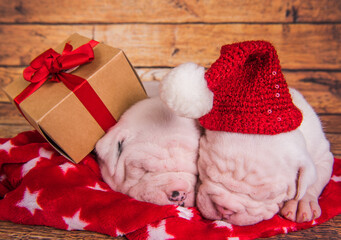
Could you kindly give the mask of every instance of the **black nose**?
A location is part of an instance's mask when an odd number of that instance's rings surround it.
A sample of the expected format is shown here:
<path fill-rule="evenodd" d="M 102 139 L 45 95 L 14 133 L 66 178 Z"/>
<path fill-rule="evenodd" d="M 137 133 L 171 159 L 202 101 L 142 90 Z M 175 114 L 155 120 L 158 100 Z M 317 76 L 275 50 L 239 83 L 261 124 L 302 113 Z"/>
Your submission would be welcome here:
<path fill-rule="evenodd" d="M 171 196 L 174 198 L 178 196 L 179 196 L 180 193 L 177 191 L 173 191 Z"/>
<path fill-rule="evenodd" d="M 186 199 L 187 195 L 187 193 L 183 191 L 172 191 L 168 197 L 169 200 L 175 202 L 182 202 Z"/>

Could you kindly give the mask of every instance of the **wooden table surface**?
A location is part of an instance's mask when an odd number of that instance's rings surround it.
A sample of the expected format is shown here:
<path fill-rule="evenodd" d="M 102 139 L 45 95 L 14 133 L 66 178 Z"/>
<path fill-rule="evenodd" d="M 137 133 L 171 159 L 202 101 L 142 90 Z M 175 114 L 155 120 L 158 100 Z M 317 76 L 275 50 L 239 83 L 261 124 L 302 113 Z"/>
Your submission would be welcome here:
<path fill-rule="evenodd" d="M 219 55 L 219 50 L 222 45 L 245 40 L 267 40 L 273 43 L 277 50 L 285 77 L 289 85 L 299 90 L 311 104 L 320 117 L 327 137 L 331 143 L 331 150 L 336 157 L 341 159 L 341 0 L 253 0 L 228 0 L 224 1 L 216 0 L 154 0 L 126 1 L 66 0 L 52 1 L 48 0 L 12 1 L 0 0 L 0 86 L 5 86 L 18 77 L 33 58 L 45 50 L 55 46 L 75 32 L 119 48 L 123 49 L 143 81 L 160 80 L 172 67 L 185 62 L 192 61 L 208 68 Z M 0 221 L 0 239 L 112 239 L 116 239 L 105 235 L 83 231 L 70 232 L 41 226 L 26 226 Z M 4 93 L 0 92 L 0 137 L 13 137 L 18 133 L 32 128 L 8 100 Z M 341 217 L 338 216 L 326 223 L 303 231 L 273 237 L 270 239 L 341 239 Z"/>
<path fill-rule="evenodd" d="M 123 240 L 128 238 L 122 237 L 116 237 L 116 238 L 106 235 L 98 233 L 86 231 L 66 231 L 44 226 L 36 226 L 22 225 L 16 224 L 9 222 L 0 222 L 0 239 L 46 239 L 95 239 L 101 240 L 108 239 Z M 316 239 L 333 240 L 337 240 L 341 239 L 341 217 L 340 215 L 336 217 L 321 225 L 312 228 L 291 233 L 278 235 L 268 238 L 274 240 L 304 239 Z"/>

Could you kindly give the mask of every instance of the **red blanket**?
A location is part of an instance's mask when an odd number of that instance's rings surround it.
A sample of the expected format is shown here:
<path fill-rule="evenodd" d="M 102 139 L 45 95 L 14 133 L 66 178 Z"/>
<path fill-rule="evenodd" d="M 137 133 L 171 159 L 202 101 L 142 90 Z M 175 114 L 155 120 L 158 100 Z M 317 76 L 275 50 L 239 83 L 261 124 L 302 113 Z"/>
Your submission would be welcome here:
<path fill-rule="evenodd" d="M 252 226 L 241 227 L 228 224 L 221 221 L 209 221 L 202 218 L 196 208 L 186 208 L 174 206 L 160 206 L 135 200 L 123 194 L 113 191 L 109 187 L 101 178 L 98 166 L 94 158 L 89 155 L 79 164 L 73 164 L 59 154 L 35 131 L 22 133 L 11 139 L 0 139 L 0 220 L 5 220 L 23 224 L 52 226 L 56 228 L 70 230 L 89 230 L 115 236 L 125 235 L 129 239 L 226 239 L 230 237 L 238 237 L 232 239 L 251 239 L 270 236 L 308 228 L 320 224 L 341 213 L 341 160 L 335 159 L 333 176 L 319 200 L 322 210 L 322 216 L 311 222 L 299 224 L 286 220 L 277 215 L 271 219 Z"/>

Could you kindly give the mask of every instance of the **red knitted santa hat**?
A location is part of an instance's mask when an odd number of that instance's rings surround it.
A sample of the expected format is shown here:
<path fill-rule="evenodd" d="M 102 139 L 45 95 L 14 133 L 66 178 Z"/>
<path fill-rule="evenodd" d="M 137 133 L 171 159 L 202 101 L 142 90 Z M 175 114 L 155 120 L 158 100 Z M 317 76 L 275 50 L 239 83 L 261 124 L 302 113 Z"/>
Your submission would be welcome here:
<path fill-rule="evenodd" d="M 266 134 L 271 135 L 290 131 L 296 129 L 302 123 L 302 115 L 299 109 L 293 104 L 286 81 L 283 76 L 276 51 L 272 45 L 268 42 L 262 41 L 249 41 L 222 46 L 221 50 L 221 54 L 218 60 L 214 62 L 204 75 L 204 79 L 193 78 L 194 70 L 190 73 L 185 71 L 192 69 L 187 64 L 183 65 L 174 73 L 166 77 L 165 82 L 161 88 L 161 97 L 170 107 L 181 115 L 189 117 L 199 117 L 200 124 L 205 128 L 211 130 L 255 134 Z M 200 90 L 195 93 L 196 89 L 196 85 L 201 85 L 206 81 L 206 85 L 213 95 L 213 99 L 204 91 Z M 187 88 L 187 92 L 183 90 L 175 91 L 173 90 L 181 87 L 176 83 L 179 79 L 184 78 L 181 82 L 189 81 Z M 197 115 L 181 111 L 187 107 L 201 110 L 201 114 Z M 204 104 L 203 101 L 208 101 L 210 104 Z M 169 90 L 170 84 L 173 89 Z M 193 83 L 195 86 L 188 86 Z M 186 104 L 187 100 L 191 104 Z"/>

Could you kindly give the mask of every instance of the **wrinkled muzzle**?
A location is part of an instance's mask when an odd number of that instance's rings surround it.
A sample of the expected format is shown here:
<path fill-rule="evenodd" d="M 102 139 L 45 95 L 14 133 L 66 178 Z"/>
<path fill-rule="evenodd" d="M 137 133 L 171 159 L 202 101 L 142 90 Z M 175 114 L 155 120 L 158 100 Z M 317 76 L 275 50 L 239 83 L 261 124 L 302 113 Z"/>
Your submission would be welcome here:
<path fill-rule="evenodd" d="M 196 200 L 197 206 L 200 211 L 205 218 L 215 220 L 219 219 L 235 225 L 249 225 L 257 223 L 263 220 L 272 218 L 279 210 L 278 200 L 274 199 L 266 201 L 258 201 L 245 194 L 232 192 L 224 188 L 218 183 L 206 182 L 199 186 L 198 193 Z"/>
<path fill-rule="evenodd" d="M 127 193 L 130 196 L 138 200 L 143 201 L 149 202 L 160 205 L 167 205 L 172 204 L 187 207 L 193 207 L 195 203 L 195 186 L 197 177 L 193 174 L 182 172 L 166 172 L 162 173 L 147 173 L 142 177 L 138 183 L 131 187 Z"/>

